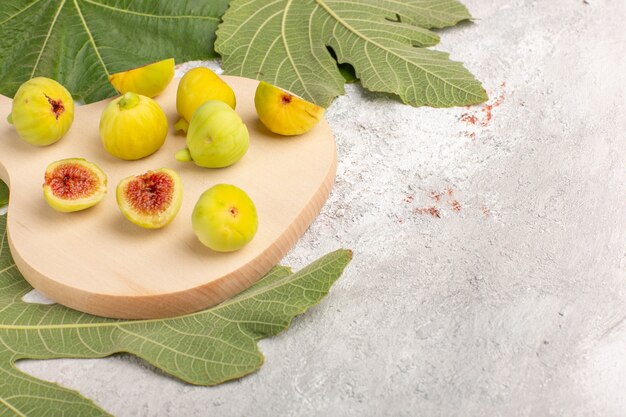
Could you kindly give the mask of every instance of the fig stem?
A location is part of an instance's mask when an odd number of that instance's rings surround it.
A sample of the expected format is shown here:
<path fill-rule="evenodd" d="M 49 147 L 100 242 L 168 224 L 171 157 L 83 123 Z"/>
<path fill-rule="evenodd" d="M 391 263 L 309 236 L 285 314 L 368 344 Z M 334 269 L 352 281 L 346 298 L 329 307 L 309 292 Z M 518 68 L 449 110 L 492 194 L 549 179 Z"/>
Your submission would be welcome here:
<path fill-rule="evenodd" d="M 176 132 L 184 132 L 186 135 L 189 125 L 189 123 L 183 118 L 181 118 L 175 123 L 174 128 Z"/>
<path fill-rule="evenodd" d="M 136 94 L 131 92 L 127 92 L 122 96 L 120 101 L 119 101 L 118 105 L 121 110 L 127 110 L 131 109 L 135 107 L 139 104 L 139 96 Z"/>
<path fill-rule="evenodd" d="M 176 160 L 180 162 L 189 162 L 193 160 L 190 153 L 188 148 L 184 148 L 176 152 L 175 157 Z"/>

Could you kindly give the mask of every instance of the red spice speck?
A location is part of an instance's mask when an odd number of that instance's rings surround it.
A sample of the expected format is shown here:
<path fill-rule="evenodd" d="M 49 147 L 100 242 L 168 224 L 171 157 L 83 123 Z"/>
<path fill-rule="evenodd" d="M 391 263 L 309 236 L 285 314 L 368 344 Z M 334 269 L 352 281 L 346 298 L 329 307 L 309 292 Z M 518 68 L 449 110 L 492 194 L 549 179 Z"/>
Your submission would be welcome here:
<path fill-rule="evenodd" d="M 409 203 L 413 202 L 414 198 L 414 196 L 412 195 L 406 195 L 403 201 L 407 203 Z"/>
<path fill-rule="evenodd" d="M 452 196 L 454 192 L 452 188 L 448 186 L 449 187 L 446 187 L 445 191 L 447 195 L 451 197 Z"/>
<path fill-rule="evenodd" d="M 436 218 L 440 218 L 441 217 L 440 212 L 438 208 L 434 206 L 429 207 L 415 208 L 414 211 L 415 214 L 427 214 L 431 216 Z"/>
<path fill-rule="evenodd" d="M 476 125 L 479 123 L 479 118 L 475 115 L 469 113 L 465 113 L 461 115 L 460 120 L 469 124 Z"/>
<path fill-rule="evenodd" d="M 461 206 L 460 203 L 456 200 L 451 200 L 447 202 L 450 204 L 450 205 L 453 211 L 458 212 L 462 211 L 461 210 Z"/>
<path fill-rule="evenodd" d="M 505 96 L 506 81 L 503 81 L 500 86 L 502 92 L 496 98 L 484 105 L 478 110 L 471 111 L 461 114 L 460 121 L 476 126 L 487 127 L 493 118 L 493 109 L 500 106 L 504 100 Z"/>
<path fill-rule="evenodd" d="M 485 217 L 490 217 L 490 211 L 488 207 L 484 206 L 480 207 L 481 211 Z"/>
<path fill-rule="evenodd" d="M 503 93 L 495 99 L 493 103 L 484 105 L 481 110 L 484 114 L 483 120 L 481 122 L 481 126 L 485 127 L 489 124 L 492 119 L 492 113 L 493 109 L 499 106 L 500 106 L 504 99 L 504 93 Z"/>
<path fill-rule="evenodd" d="M 438 192 L 434 191 L 432 191 L 430 195 L 430 196 L 435 202 L 439 202 L 442 196 L 442 194 Z"/>

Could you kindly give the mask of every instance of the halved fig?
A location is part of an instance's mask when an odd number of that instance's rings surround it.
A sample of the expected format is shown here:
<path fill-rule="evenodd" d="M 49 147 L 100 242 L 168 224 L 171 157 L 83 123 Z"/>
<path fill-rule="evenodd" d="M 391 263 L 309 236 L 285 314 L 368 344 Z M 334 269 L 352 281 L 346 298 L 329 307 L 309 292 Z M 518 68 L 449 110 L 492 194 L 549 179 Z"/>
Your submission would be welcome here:
<path fill-rule="evenodd" d="M 312 129 L 323 117 L 325 109 L 313 103 L 307 101 L 266 82 L 261 81 L 256 89 L 254 101 L 256 110 L 260 120 L 270 131 L 278 134 L 287 136 L 298 135 L 305 133 Z"/>
<path fill-rule="evenodd" d="M 116 193 L 118 206 L 125 217 L 133 223 L 144 228 L 154 229 L 163 227 L 170 223 L 176 216 L 182 204 L 182 183 L 178 174 L 174 170 L 163 168 L 139 175 L 127 177 L 119 182 Z"/>
<path fill-rule="evenodd" d="M 51 207 L 60 212 L 71 212 L 83 210 L 93 206 L 100 202 L 106 193 L 107 189 L 107 178 L 105 173 L 96 165 L 82 158 L 70 158 L 53 162 L 46 168 L 43 187 L 44 198 Z"/>
<path fill-rule="evenodd" d="M 118 92 L 122 95 L 128 92 L 131 92 L 153 98 L 160 94 L 166 88 L 173 78 L 175 73 L 175 62 L 173 58 L 170 58 L 129 70 L 116 73 L 109 75 L 109 81 Z"/>

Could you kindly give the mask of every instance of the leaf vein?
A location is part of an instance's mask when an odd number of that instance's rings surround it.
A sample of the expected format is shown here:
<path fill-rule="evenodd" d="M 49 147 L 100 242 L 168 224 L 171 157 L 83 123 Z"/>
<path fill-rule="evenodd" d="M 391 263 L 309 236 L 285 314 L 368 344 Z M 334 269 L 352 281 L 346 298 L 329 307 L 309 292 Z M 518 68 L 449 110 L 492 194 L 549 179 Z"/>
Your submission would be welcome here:
<path fill-rule="evenodd" d="M 34 65 L 31 73 L 30 78 L 33 78 L 35 74 L 37 69 L 43 53 L 51 36 L 52 32 L 57 20 L 60 13 L 65 4 L 66 0 L 63 0 L 60 4 L 54 16 L 47 33 Z"/>
<path fill-rule="evenodd" d="M 7 402 L 2 398 L 0 396 L 0 403 L 6 407 L 8 409 L 14 413 L 18 416 L 23 417 L 27 417 L 25 414 L 21 413 L 18 409 L 14 408 L 11 404 Z"/>
<path fill-rule="evenodd" d="M 162 15 L 145 13 L 122 9 L 107 5 L 91 0 L 80 0 L 89 3 L 95 6 L 100 7 L 111 10 L 115 12 L 140 16 L 145 17 L 160 19 L 193 19 L 210 20 L 219 21 L 219 18 L 211 16 L 184 15 Z"/>
<path fill-rule="evenodd" d="M 393 48 L 388 48 L 381 44 L 367 37 L 353 27 L 338 15 L 326 4 L 324 0 L 314 0 L 323 8 L 340 24 L 352 33 L 353 33 L 364 41 L 370 43 L 384 51 L 387 51 L 401 60 L 405 61 L 418 68 L 425 73 L 430 75 L 438 79 L 445 84 L 464 91 L 468 96 L 472 96 L 478 98 L 482 97 L 471 91 L 469 91 L 459 86 L 452 85 L 448 80 L 438 75 L 433 73 L 417 63 L 409 60 L 405 57 L 395 52 Z"/>
<path fill-rule="evenodd" d="M 200 361 L 204 363 L 211 363 L 219 365 L 236 366 L 243 366 L 246 364 L 226 364 L 222 362 L 213 360 L 199 356 L 193 355 L 185 352 L 179 351 L 175 349 L 151 339 L 121 327 L 119 329 L 124 332 L 133 337 L 143 340 L 143 343 L 150 343 L 163 348 L 172 352 L 177 355 L 186 356 L 186 357 Z"/>
<path fill-rule="evenodd" d="M 78 0 L 74 0 L 74 4 L 83 26 L 96 55 L 104 70 L 108 78 L 110 74 L 102 58 L 98 48 L 95 42 L 93 35 L 90 30 L 78 3 Z"/>
<path fill-rule="evenodd" d="M 35 0 L 35 1 L 31 3 L 22 9 L 12 15 L 11 15 L 2 21 L 1 20 L 0 25 L 2 25 L 7 22 L 13 19 L 32 7 L 33 6 L 41 1 L 42 0 Z"/>
<path fill-rule="evenodd" d="M 307 84 L 302 78 L 302 76 L 295 63 L 292 56 L 291 51 L 289 47 L 287 42 L 287 38 L 285 30 L 285 26 L 287 14 L 293 0 L 288 0 L 286 5 L 285 5 L 283 17 L 281 23 L 281 35 L 287 56 L 297 77 L 299 79 L 303 89 L 310 98 L 311 95 L 309 91 L 308 92 Z"/>

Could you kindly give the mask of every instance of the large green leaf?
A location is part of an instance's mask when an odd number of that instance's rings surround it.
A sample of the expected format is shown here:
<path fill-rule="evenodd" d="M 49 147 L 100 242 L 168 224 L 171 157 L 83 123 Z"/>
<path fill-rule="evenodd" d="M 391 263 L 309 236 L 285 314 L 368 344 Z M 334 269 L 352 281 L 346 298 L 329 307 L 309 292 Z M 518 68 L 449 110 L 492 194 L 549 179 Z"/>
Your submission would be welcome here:
<path fill-rule="evenodd" d="M 9 191 L 8 187 L 7 186 L 4 182 L 0 180 L 0 209 L 8 203 Z"/>
<path fill-rule="evenodd" d="M 219 19 L 228 5 L 228 0 L 188 0 L 166 1 L 144 0 L 1 0 L 0 5 L 0 93 L 12 96 L 22 82 L 34 76 L 43 75 L 56 79 L 68 88 L 75 97 L 86 102 L 93 102 L 115 94 L 108 82 L 108 74 L 132 68 L 164 58 L 173 57 L 179 62 L 214 56 L 213 43 Z"/>
<path fill-rule="evenodd" d="M 57 358 L 94 358 L 107 356 L 117 352 L 128 352 L 144 359 L 155 366 L 180 379 L 197 385 L 212 385 L 243 376 L 259 368 L 264 361 L 256 343 L 259 339 L 276 334 L 287 328 L 293 317 L 305 311 L 324 297 L 351 259 L 350 251 L 341 250 L 329 254 L 296 273 L 284 267 L 276 267 L 258 283 L 239 295 L 211 309 L 171 319 L 130 321 L 106 319 L 85 314 L 57 305 L 27 304 L 20 299 L 32 289 L 23 279 L 9 254 L 6 237 L 6 216 L 0 216 L 0 343 L 0 416 L 9 415 L 84 416 L 105 414 L 101 409 L 75 392 L 25 375 L 14 367 L 15 361 L 26 358 L 38 359 Z"/>
<path fill-rule="evenodd" d="M 439 43 L 439 37 L 429 28 L 443 28 L 471 18 L 466 8 L 456 0 L 232 0 L 217 33 L 216 49 L 222 56 L 226 73 L 261 79 L 288 89 L 317 104 L 327 106 L 335 96 L 343 93 L 344 80 L 327 46 L 335 52 L 338 62 L 352 64 L 364 87 L 371 90 L 398 94 L 404 102 L 415 106 L 424 105 L 439 107 L 475 104 L 486 100 L 487 96 L 481 85 L 460 63 L 449 60 L 448 54 L 423 48 Z"/>

